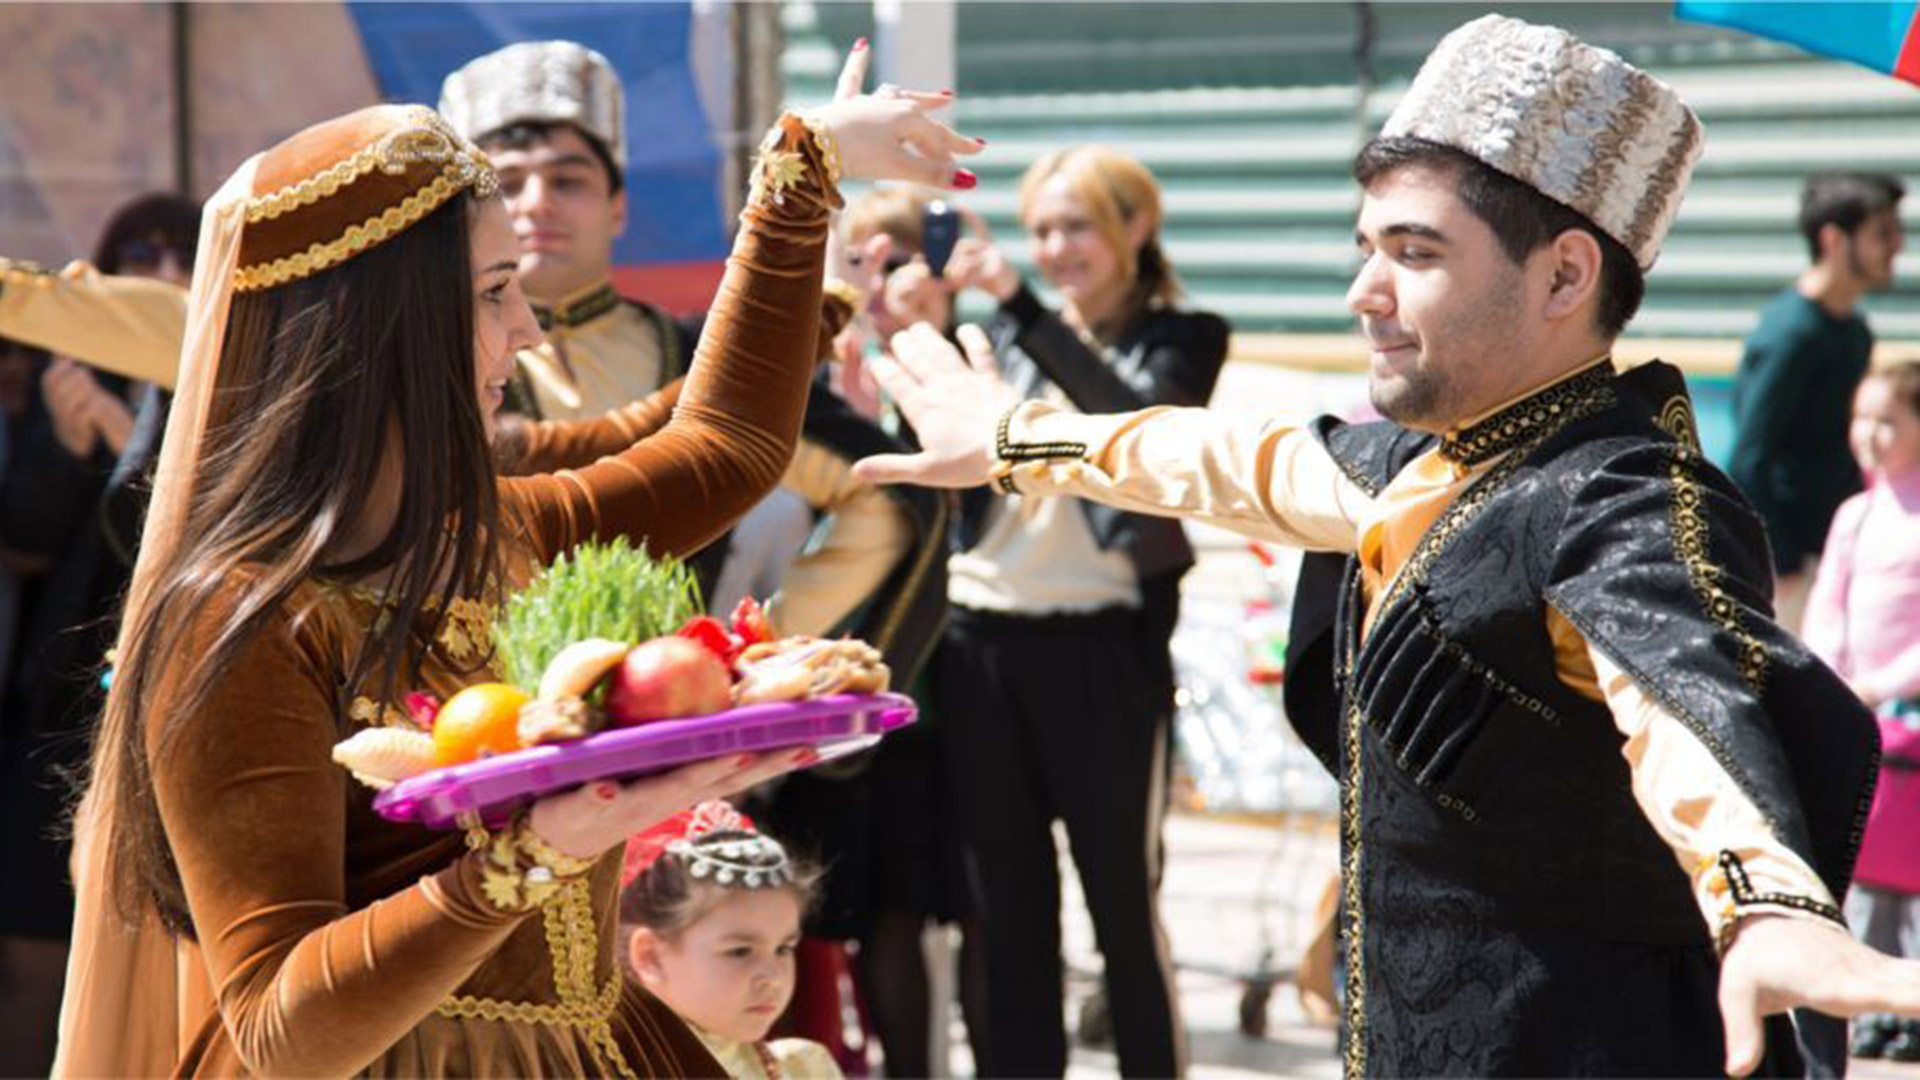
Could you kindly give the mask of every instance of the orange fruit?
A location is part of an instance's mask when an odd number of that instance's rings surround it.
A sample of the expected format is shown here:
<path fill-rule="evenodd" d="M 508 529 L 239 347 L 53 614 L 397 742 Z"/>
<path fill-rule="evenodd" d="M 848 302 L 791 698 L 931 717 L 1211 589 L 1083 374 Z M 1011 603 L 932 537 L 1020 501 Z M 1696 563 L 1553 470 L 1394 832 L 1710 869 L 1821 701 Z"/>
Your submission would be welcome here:
<path fill-rule="evenodd" d="M 465 763 L 490 755 L 519 750 L 518 721 L 520 708 L 532 699 L 519 688 L 503 683 L 485 683 L 467 687 L 456 693 L 442 705 L 433 722 L 433 736 L 436 767 Z"/>

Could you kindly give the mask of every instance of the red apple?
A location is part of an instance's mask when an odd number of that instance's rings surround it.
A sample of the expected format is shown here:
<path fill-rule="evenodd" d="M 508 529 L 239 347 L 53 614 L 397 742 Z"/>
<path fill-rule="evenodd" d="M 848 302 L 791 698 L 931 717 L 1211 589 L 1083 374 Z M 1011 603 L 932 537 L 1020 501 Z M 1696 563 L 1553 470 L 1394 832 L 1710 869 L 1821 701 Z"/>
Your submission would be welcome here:
<path fill-rule="evenodd" d="M 731 679 L 725 664 L 706 647 L 688 638 L 665 637 L 642 643 L 631 650 L 615 670 L 605 698 L 605 712 L 616 725 L 630 726 L 656 720 L 703 715 L 724 710 L 731 705 Z"/>

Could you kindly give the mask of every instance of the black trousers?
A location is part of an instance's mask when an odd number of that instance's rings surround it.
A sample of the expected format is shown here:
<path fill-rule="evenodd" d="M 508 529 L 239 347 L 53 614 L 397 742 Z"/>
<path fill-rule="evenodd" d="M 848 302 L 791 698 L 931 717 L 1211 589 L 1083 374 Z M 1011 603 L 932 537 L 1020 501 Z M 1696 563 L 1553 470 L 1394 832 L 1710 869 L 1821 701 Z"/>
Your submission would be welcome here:
<path fill-rule="evenodd" d="M 1061 1076 L 1067 1067 L 1058 862 L 1052 823 L 1064 823 L 1101 952 L 1120 1068 L 1128 1076 L 1173 1076 L 1182 1071 L 1184 1052 L 1169 951 L 1156 906 L 1171 706 L 1166 628 L 1159 619 L 1126 609 L 1032 619 L 955 609 L 935 664 L 937 712 L 948 742 L 960 817 L 982 910 L 992 1060 L 979 1068 L 982 1076 Z"/>

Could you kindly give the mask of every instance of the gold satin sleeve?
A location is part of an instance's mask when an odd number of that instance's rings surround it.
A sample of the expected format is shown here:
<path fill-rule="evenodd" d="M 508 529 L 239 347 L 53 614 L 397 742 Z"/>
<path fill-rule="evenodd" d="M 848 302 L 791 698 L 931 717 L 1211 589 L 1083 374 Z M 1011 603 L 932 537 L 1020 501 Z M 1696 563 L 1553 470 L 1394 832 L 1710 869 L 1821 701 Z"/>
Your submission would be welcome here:
<path fill-rule="evenodd" d="M 1199 408 L 1156 407 L 1128 413 L 1089 415 L 1068 411 L 1046 402 L 1030 400 L 1005 414 L 995 435 L 996 481 L 1003 492 L 1031 495 L 1075 495 L 1136 512 L 1201 521 L 1251 537 L 1318 551 L 1354 551 L 1359 526 L 1372 499 L 1344 473 L 1307 430 L 1271 421 L 1224 416 Z"/>
<path fill-rule="evenodd" d="M 205 971 L 235 1051 L 254 1076 L 349 1075 L 360 1071 L 425 1018 L 503 944 L 523 915 L 499 912 L 483 898 L 478 854 L 467 854 L 407 888 L 353 911 L 346 905 L 346 810 L 341 769 L 329 757 L 338 734 L 323 647 L 284 616 L 246 644 L 196 708 L 175 714 L 182 688 L 163 681 L 154 698 L 153 715 L 172 715 L 169 724 L 151 723 L 148 749 L 157 804 L 188 900 Z M 220 624 L 218 612 L 200 619 L 191 638 L 208 641 Z M 165 747 L 155 741 L 163 727 L 172 732 Z"/>
<path fill-rule="evenodd" d="M 767 603 L 767 616 L 776 634 L 824 635 L 873 594 L 912 545 L 912 526 L 904 511 L 885 491 L 852 477 L 850 462 L 818 443 L 803 439 L 781 484 L 802 497 L 810 507 L 831 517 L 821 542 L 802 553 L 787 569 L 778 591 Z"/>
<path fill-rule="evenodd" d="M 1590 647 L 1564 618 L 1553 612 L 1548 619 L 1564 681 L 1568 670 L 1584 668 L 1588 695 L 1603 698 L 1626 741 L 1622 750 L 1631 770 L 1634 799 L 1688 876 L 1696 902 L 1711 931 L 1723 946 L 1736 920 L 1744 915 L 1762 913 L 1821 918 L 1809 912 L 1785 904 L 1762 902 L 1736 906 L 1719 857 L 1725 851 L 1737 858 L 1755 893 L 1797 897 L 1833 908 L 1835 901 L 1818 875 L 1803 859 L 1776 838 L 1762 814 L 1692 732 L 1666 712 L 1599 651 Z M 1566 680 L 1578 690 L 1582 683 Z"/>
<path fill-rule="evenodd" d="M 0 335 L 75 359 L 99 369 L 172 389 L 176 379 L 185 327 L 187 292 L 178 286 L 152 279 L 104 274 L 86 262 L 75 262 L 55 273 L 0 258 Z"/>
<path fill-rule="evenodd" d="M 688 555 L 713 540 L 773 488 L 785 471 L 799 432 L 820 332 L 824 257 L 830 214 L 841 202 L 812 134 L 797 116 L 781 118 L 779 152 L 801 158 L 798 174 L 776 192 L 758 188 L 742 214 L 742 226 L 672 418 L 654 434 L 587 466 L 502 481 L 502 502 L 543 562 L 583 541 L 625 536 L 661 554 Z"/>
<path fill-rule="evenodd" d="M 669 383 L 653 393 L 597 417 L 586 419 L 557 419 L 527 423 L 509 439 L 505 452 L 507 471 L 513 475 L 546 473 L 587 466 L 604 457 L 614 456 L 663 428 L 671 419 L 686 382 L 684 376 Z M 822 298 L 819 351 L 830 352 L 832 339 L 846 326 L 852 312 L 842 294 L 830 290 Z"/>

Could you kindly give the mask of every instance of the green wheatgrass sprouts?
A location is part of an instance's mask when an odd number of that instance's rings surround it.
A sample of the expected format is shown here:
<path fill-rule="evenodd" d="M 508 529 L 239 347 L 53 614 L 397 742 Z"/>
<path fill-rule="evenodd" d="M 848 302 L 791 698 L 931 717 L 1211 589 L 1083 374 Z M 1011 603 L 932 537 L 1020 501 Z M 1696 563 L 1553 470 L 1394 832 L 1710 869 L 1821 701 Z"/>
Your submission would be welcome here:
<path fill-rule="evenodd" d="M 617 537 L 610 543 L 587 543 L 562 554 L 525 589 L 511 596 L 494 623 L 494 642 L 509 682 L 531 693 L 551 659 L 567 645 L 589 638 L 605 638 L 634 644 L 672 633 L 703 609 L 693 573 L 672 557 L 657 558 Z"/>

